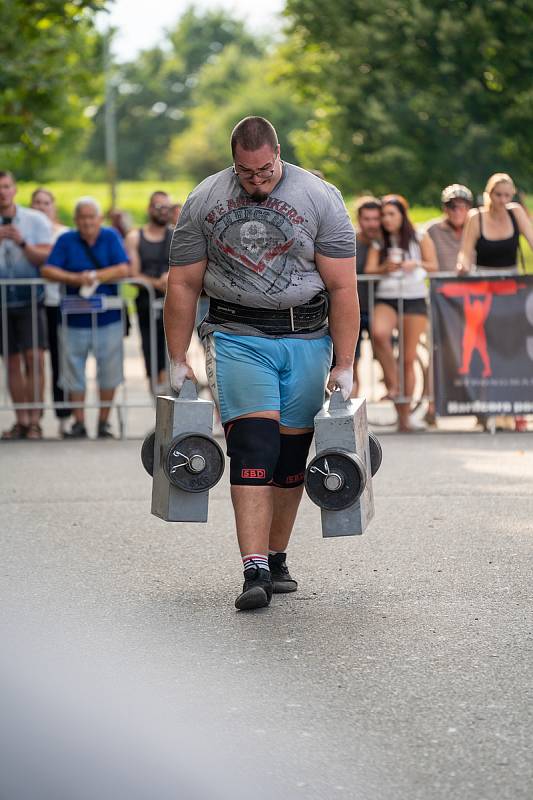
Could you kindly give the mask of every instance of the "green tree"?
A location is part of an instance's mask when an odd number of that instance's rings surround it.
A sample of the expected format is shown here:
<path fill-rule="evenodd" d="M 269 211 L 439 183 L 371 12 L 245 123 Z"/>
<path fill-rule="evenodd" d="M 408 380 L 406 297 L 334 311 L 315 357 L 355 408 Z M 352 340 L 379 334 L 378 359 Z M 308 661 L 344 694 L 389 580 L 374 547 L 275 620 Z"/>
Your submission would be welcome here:
<path fill-rule="evenodd" d="M 10 0 L 0 3 L 0 28 L 2 40 L 2 58 L 0 62 L 0 159 L 4 167 L 10 167 L 22 178 L 44 173 L 43 169 L 64 150 L 69 148 L 89 123 L 82 111 L 99 90 L 98 64 L 100 59 L 101 39 L 94 26 L 95 13 L 105 8 L 106 0 Z"/>
<path fill-rule="evenodd" d="M 291 79 L 302 97 L 315 103 L 315 115 L 295 137 L 297 150 L 304 162 L 316 147 L 337 181 L 347 190 L 401 191 L 419 200 L 435 198 L 443 184 L 459 180 L 480 189 L 489 173 L 499 170 L 511 171 L 520 185 L 530 189 L 533 183 L 533 142 L 530 132 L 533 119 L 533 53 L 530 40 L 533 12 L 531 0 L 518 0 L 511 4 L 498 0 L 433 0 L 430 4 L 417 0 L 333 0 L 327 7 L 316 0 L 287 0 L 287 13 L 291 22 L 290 61 L 287 55 L 285 75 Z"/>
<path fill-rule="evenodd" d="M 210 63 L 229 45 L 237 45 L 242 58 L 259 54 L 259 45 L 246 31 L 243 23 L 220 10 L 198 13 L 191 6 L 180 18 L 175 27 L 167 33 L 161 45 L 141 52 L 135 61 L 116 66 L 114 81 L 117 90 L 116 105 L 118 148 L 118 176 L 123 179 L 162 177 L 167 175 L 166 154 L 171 138 L 188 127 L 190 114 L 194 104 L 192 95 L 203 66 Z M 103 106 L 95 116 L 95 130 L 86 155 L 95 163 L 102 163 L 104 158 Z"/>
<path fill-rule="evenodd" d="M 206 65 L 198 75 L 198 82 L 192 93 L 193 106 L 188 118 L 189 126 L 180 134 L 172 138 L 167 161 L 176 174 L 185 175 L 197 181 L 229 165 L 231 161 L 229 142 L 230 133 L 235 124 L 244 117 L 253 114 L 267 117 L 276 127 L 282 146 L 282 154 L 285 159 L 294 161 L 296 156 L 291 139 L 292 130 L 305 124 L 308 114 L 304 104 L 295 104 L 291 87 L 276 80 L 280 70 L 277 53 L 260 57 L 243 57 L 239 47 L 232 45 L 224 50 L 217 59 Z"/>

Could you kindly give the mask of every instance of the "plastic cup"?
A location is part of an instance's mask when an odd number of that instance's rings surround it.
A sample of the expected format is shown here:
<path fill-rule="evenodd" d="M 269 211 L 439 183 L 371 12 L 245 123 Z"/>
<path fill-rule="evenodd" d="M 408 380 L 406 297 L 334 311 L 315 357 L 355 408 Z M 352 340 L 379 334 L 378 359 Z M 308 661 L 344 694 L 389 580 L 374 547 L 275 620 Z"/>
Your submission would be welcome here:
<path fill-rule="evenodd" d="M 402 249 L 395 247 L 390 247 L 387 252 L 389 261 L 392 263 L 400 265 L 404 259 L 404 254 Z"/>

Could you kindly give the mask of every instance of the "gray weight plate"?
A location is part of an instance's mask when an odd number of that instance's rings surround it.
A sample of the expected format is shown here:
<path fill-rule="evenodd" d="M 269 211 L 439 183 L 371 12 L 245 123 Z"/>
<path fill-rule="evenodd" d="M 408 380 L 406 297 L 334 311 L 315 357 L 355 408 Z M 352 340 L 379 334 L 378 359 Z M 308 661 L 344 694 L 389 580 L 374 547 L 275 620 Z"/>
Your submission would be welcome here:
<path fill-rule="evenodd" d="M 188 492 L 204 492 L 212 488 L 220 479 L 224 471 L 224 454 L 217 442 L 212 438 L 206 435 L 194 433 L 181 434 L 173 440 L 169 448 L 164 463 L 167 476 L 170 482 L 177 487 Z"/>
<path fill-rule="evenodd" d="M 356 454 L 333 449 L 322 451 L 308 465 L 305 476 L 305 488 L 311 500 L 321 508 L 330 511 L 339 511 L 354 505 L 361 496 L 365 487 L 367 479 L 367 473 L 363 462 Z"/>
<path fill-rule="evenodd" d="M 376 474 L 380 467 L 382 462 L 382 447 L 376 435 L 371 431 L 369 431 L 369 446 L 370 450 L 371 472 L 372 477 Z"/>
<path fill-rule="evenodd" d="M 141 460 L 145 469 L 150 476 L 153 476 L 154 460 L 155 432 L 152 432 L 146 436 L 141 447 Z"/>

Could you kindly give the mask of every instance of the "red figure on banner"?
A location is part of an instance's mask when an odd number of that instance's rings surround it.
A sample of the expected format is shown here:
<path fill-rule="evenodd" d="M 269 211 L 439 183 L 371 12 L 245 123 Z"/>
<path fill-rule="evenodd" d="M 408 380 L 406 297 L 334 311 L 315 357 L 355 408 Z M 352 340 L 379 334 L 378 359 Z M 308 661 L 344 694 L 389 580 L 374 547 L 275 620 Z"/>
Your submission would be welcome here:
<path fill-rule="evenodd" d="M 464 303 L 465 324 L 462 342 L 462 364 L 458 371 L 459 375 L 468 375 L 474 350 L 478 349 L 483 365 L 482 377 L 490 377 L 492 373 L 484 326 L 486 320 L 489 314 L 492 302 L 492 295 L 488 294 L 484 300 L 471 300 L 469 296 L 465 294 Z"/>
<path fill-rule="evenodd" d="M 466 375 L 470 372 L 471 361 L 474 351 L 478 349 L 483 365 L 482 377 L 490 377 L 492 372 L 485 331 L 485 323 L 489 315 L 494 295 L 505 295 L 516 294 L 519 288 L 524 288 L 526 284 L 520 283 L 513 279 L 506 279 L 501 281 L 451 282 L 437 289 L 438 292 L 448 297 L 464 297 L 464 314 L 465 324 L 462 342 L 462 362 L 457 374 Z M 471 295 L 485 299 L 471 299 Z"/>

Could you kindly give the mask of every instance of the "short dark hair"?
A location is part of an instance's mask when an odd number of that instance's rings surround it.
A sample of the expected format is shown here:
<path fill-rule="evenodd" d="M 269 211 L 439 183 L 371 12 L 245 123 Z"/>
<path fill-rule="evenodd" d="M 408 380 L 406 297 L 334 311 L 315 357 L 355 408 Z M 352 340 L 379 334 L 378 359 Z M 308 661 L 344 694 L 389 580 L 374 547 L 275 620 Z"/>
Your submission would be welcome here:
<path fill-rule="evenodd" d="M 168 192 L 161 190 L 156 190 L 150 195 L 149 202 L 151 204 L 156 196 L 159 195 L 163 195 L 169 197 Z"/>
<path fill-rule="evenodd" d="M 266 145 L 271 146 L 273 150 L 277 150 L 278 146 L 278 140 L 276 132 L 271 123 L 263 117 L 254 116 L 250 116 L 241 120 L 234 128 L 231 135 L 231 145 L 232 155 L 235 155 L 236 146 L 239 145 L 246 151 L 255 151 Z"/>
<path fill-rule="evenodd" d="M 11 171 L 7 170 L 4 170 L 0 171 L 0 178 L 10 178 L 15 185 L 16 181 L 14 174 Z"/>
<path fill-rule="evenodd" d="M 358 198 L 355 203 L 355 210 L 358 217 L 362 210 L 377 210 L 381 211 L 382 203 L 380 199 L 370 195 L 365 195 Z"/>
<path fill-rule="evenodd" d="M 55 198 L 52 192 L 44 187 L 40 186 L 41 187 L 38 187 L 32 192 L 31 197 L 31 202 L 33 202 L 38 194 L 43 193 L 47 195 L 49 195 L 48 196 L 52 202 L 55 202 Z"/>

